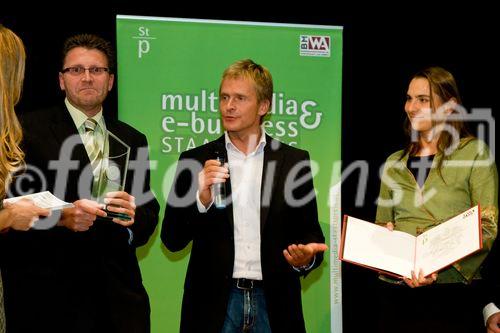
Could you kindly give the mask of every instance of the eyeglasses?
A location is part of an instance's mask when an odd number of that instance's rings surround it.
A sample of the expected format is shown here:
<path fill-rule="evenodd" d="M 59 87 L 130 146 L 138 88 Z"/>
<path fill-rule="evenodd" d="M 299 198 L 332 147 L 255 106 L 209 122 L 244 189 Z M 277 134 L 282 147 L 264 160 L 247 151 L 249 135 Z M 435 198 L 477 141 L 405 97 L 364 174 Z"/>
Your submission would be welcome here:
<path fill-rule="evenodd" d="M 87 69 L 90 73 L 88 74 L 97 75 L 101 75 L 106 72 L 109 72 L 109 68 L 105 67 L 90 67 L 86 68 L 81 66 L 76 66 L 74 67 L 69 67 L 65 68 L 60 72 L 64 73 L 68 73 L 73 76 L 79 76 L 84 74 Z"/>

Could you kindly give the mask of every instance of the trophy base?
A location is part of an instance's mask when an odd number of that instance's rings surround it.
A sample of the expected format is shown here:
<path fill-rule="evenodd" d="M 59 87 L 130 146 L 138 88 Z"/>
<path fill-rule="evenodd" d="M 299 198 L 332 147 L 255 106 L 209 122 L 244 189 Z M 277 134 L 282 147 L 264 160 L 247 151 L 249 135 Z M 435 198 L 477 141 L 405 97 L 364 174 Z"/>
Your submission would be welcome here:
<path fill-rule="evenodd" d="M 104 209 L 107 215 L 105 218 L 110 220 L 114 218 L 118 218 L 119 219 L 128 221 L 132 218 L 128 215 L 124 213 L 118 213 L 110 211 L 106 209 Z"/>

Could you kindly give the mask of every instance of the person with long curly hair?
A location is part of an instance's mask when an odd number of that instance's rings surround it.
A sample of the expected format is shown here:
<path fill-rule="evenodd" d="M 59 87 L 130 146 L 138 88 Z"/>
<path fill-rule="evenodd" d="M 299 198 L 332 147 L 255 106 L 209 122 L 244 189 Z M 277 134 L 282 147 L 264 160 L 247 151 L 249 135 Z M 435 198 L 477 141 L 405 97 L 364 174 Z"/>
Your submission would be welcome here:
<path fill-rule="evenodd" d="M 22 139 L 22 129 L 15 113 L 14 108 L 20 98 L 24 76 L 26 56 L 23 43 L 19 37 L 9 29 L 0 24 L 0 232 L 7 232 L 10 228 L 18 230 L 29 230 L 40 216 L 48 216 L 50 211 L 35 206 L 32 201 L 24 199 L 12 204 L 3 204 L 7 189 L 12 179 L 13 174 L 22 168 L 24 164 L 24 154 L 20 147 L 20 143 Z M 5 323 L 3 303 L 3 288 L 0 275 L 0 332 L 5 332 Z M 9 253 L 0 253 L 2 257 Z"/>

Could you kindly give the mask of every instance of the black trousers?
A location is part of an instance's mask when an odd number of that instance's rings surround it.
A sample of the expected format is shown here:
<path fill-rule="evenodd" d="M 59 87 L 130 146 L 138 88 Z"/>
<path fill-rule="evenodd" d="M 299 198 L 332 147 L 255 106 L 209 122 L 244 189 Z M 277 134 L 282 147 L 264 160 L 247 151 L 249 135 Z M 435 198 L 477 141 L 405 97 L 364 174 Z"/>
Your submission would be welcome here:
<path fill-rule="evenodd" d="M 481 304 L 481 295 L 483 286 L 481 281 L 475 281 L 470 285 L 458 284 L 438 284 L 412 289 L 405 285 L 395 285 L 380 280 L 377 292 L 377 325 L 379 333 L 420 333 L 424 332 L 435 333 L 478 333 L 485 332 L 484 323 L 482 317 L 482 310 L 485 304 Z"/>

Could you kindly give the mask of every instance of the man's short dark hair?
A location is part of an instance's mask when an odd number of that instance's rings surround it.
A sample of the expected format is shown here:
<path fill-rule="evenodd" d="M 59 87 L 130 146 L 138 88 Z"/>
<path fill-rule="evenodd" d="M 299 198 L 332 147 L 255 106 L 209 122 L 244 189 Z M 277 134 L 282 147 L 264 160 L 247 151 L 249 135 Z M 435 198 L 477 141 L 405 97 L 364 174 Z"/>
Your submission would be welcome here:
<path fill-rule="evenodd" d="M 99 36 L 91 34 L 79 34 L 68 38 L 64 43 L 62 53 L 62 63 L 63 65 L 68 52 L 77 47 L 82 47 L 86 49 L 95 49 L 101 51 L 106 57 L 108 62 L 108 66 L 112 74 L 115 70 L 115 53 L 111 43 Z"/>

